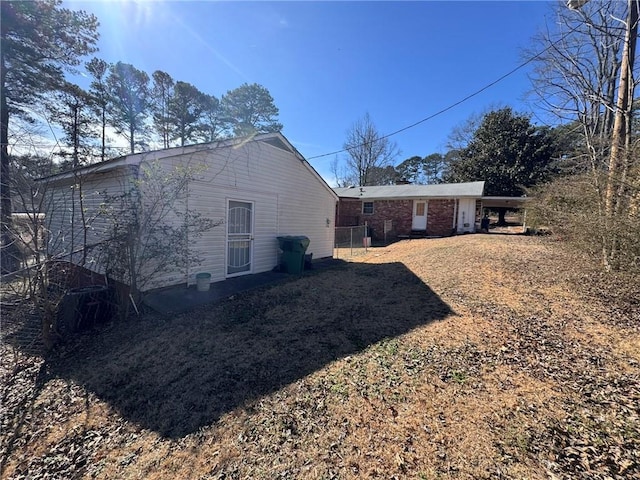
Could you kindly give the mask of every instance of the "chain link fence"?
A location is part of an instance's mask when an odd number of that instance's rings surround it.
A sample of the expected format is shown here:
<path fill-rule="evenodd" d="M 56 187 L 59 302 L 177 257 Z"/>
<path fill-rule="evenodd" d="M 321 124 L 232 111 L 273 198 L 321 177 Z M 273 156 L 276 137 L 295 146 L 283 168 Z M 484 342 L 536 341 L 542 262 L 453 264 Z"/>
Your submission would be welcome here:
<path fill-rule="evenodd" d="M 335 230 L 334 257 L 343 259 L 352 257 L 366 253 L 371 245 L 371 239 L 369 229 L 366 224 L 361 226 L 343 227 L 336 227 Z"/>

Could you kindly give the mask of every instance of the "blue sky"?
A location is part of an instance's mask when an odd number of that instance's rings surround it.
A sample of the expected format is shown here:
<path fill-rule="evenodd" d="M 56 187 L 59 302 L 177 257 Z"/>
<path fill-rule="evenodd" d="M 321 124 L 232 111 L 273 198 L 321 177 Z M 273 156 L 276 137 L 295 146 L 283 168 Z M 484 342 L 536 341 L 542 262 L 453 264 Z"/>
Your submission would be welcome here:
<path fill-rule="evenodd" d="M 246 82 L 262 84 L 270 91 L 279 109 L 284 134 L 327 180 L 332 181 L 330 164 L 334 156 L 312 158 L 341 149 L 348 128 L 367 111 L 381 133 L 388 134 L 436 113 L 489 84 L 522 63 L 522 50 L 531 46 L 531 37 L 552 20 L 552 2 L 535 1 L 359 2 L 282 2 L 144 1 L 94 2 L 70 1 L 64 5 L 94 13 L 101 23 L 98 56 L 109 62 L 124 61 L 148 72 L 164 70 L 177 80 L 190 82 L 201 90 L 218 97 Z M 446 151 L 447 139 L 453 128 L 472 116 L 494 107 L 510 106 L 522 113 L 534 113 L 525 95 L 530 89 L 526 67 L 478 95 L 447 112 L 393 137 L 402 152 L 397 162 L 412 156 Z"/>

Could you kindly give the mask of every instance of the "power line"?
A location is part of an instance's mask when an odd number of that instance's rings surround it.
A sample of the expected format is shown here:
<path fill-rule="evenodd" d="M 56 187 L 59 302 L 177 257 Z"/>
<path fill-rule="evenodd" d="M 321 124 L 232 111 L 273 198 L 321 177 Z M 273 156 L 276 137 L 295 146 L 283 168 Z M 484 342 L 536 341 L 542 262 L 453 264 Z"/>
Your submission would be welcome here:
<path fill-rule="evenodd" d="M 476 96 L 500 82 L 526 66 L 553 48 L 553 43 L 543 50 L 528 59 L 497 79 L 461 99 L 450 105 L 414 123 L 382 136 L 376 140 L 380 140 L 388 138 L 415 127 L 444 113 L 450 110 Z M 349 150 L 344 148 L 343 149 L 331 152 L 310 157 L 306 160 L 311 160 L 346 152 Z M 572 33 L 578 29 L 577 25 L 561 37 L 558 42 L 562 41 Z M 365 143 L 357 146 L 363 146 L 367 143 Z"/>

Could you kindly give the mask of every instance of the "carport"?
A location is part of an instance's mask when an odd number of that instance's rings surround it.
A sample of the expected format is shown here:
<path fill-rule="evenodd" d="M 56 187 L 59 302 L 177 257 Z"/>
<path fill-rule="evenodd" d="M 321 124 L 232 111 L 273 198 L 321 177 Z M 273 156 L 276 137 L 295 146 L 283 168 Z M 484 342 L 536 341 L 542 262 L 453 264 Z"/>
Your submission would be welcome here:
<path fill-rule="evenodd" d="M 526 232 L 526 203 L 532 198 L 524 196 L 522 197 L 498 196 L 483 196 L 481 200 L 481 212 L 485 209 L 493 209 L 505 211 L 509 209 L 511 210 L 522 209 L 523 211 L 523 232 Z"/>

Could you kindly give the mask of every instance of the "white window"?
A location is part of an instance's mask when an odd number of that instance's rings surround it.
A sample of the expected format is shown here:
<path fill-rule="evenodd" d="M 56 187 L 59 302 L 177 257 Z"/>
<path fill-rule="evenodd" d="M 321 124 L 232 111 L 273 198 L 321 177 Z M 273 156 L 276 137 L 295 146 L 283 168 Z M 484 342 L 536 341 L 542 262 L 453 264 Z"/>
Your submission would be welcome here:
<path fill-rule="evenodd" d="M 374 212 L 374 202 L 363 202 L 363 208 L 362 213 L 365 214 L 373 214 Z"/>

